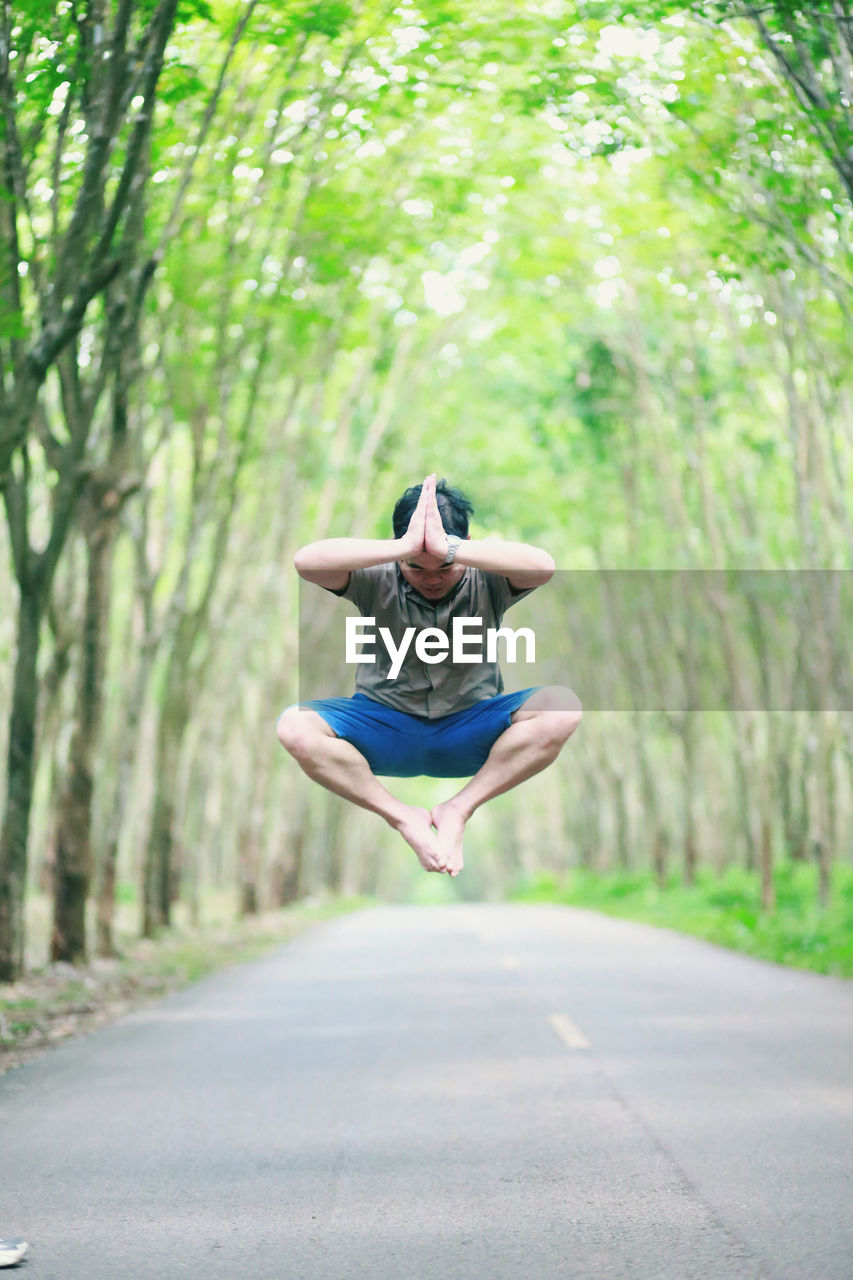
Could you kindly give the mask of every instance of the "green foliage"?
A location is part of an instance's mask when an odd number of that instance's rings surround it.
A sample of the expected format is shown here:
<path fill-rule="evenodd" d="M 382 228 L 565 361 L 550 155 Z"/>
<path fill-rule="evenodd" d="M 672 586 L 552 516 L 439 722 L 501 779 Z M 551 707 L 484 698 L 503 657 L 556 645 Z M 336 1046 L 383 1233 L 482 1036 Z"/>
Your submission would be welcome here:
<path fill-rule="evenodd" d="M 164 68 L 160 85 L 159 100 L 166 107 L 173 107 L 184 100 L 202 92 L 205 86 L 197 69 L 191 65 L 172 59 Z"/>
<path fill-rule="evenodd" d="M 152 251 L 172 216 L 186 164 L 194 166 L 177 231 L 146 300 L 139 376 L 129 400 L 134 462 L 146 485 L 128 504 L 118 559 L 104 775 L 118 756 L 146 606 L 153 610 L 148 643 L 163 645 L 146 707 L 145 744 L 169 694 L 164 648 L 219 571 L 210 620 L 198 633 L 176 824 L 215 808 L 209 866 L 234 868 L 241 815 L 267 806 L 268 863 L 279 857 L 278 777 L 259 801 L 248 779 L 262 774 L 255 733 L 266 706 L 294 678 L 289 643 L 293 546 L 316 535 L 387 534 L 388 505 L 404 485 L 437 468 L 474 493 L 477 537 L 492 533 L 545 545 L 565 568 L 849 563 L 846 497 L 853 477 L 848 406 L 851 212 L 825 132 L 827 112 L 806 108 L 770 58 L 757 30 L 733 5 L 567 3 L 522 9 L 503 0 L 389 6 L 306 1 L 259 4 L 230 66 L 214 121 L 203 140 L 199 129 L 242 6 L 186 1 L 166 53 L 142 212 L 144 250 Z M 20 317 L 0 310 L 0 339 L 38 335 L 38 272 L 48 276 L 81 186 L 95 63 L 71 12 L 21 5 L 20 133 L 27 156 L 30 210 L 19 209 L 20 263 L 14 262 L 25 297 Z M 763 918 L 756 882 L 743 872 L 699 876 L 700 899 L 683 908 L 744 945 L 777 929 L 777 945 L 819 956 L 834 936 L 817 918 L 801 927 L 812 869 L 781 867 L 775 924 Z M 61 437 L 61 403 L 98 365 L 92 344 L 105 313 L 98 308 L 44 402 L 49 426 Z M 655 791 L 674 833 L 682 821 L 679 736 L 666 724 L 654 732 Z M 696 809 L 715 799 L 734 752 L 731 728 L 704 740 Z M 649 875 L 584 886 L 590 900 L 665 910 Z M 34 519 L 41 531 L 54 497 L 38 435 L 33 441 Z M 772 31 L 809 24 L 802 11 L 780 4 L 762 8 Z M 802 48 L 817 62 L 831 35 L 826 4 Z M 719 843 L 733 847 L 737 800 L 721 801 Z M 637 786 L 637 758 L 625 734 L 614 761 Z M 68 613 L 80 608 L 79 561 L 68 566 Z M 129 109 L 109 163 L 125 155 L 134 112 Z M 560 882 L 546 871 L 527 891 L 549 897 Z M 594 793 L 605 822 L 612 807 L 605 779 Z M 111 438 L 107 407 L 94 426 L 100 444 Z M 790 752 L 795 767 L 807 730 L 797 730 Z M 830 92 L 831 69 L 824 58 L 815 73 Z M 153 10 L 151 1 L 134 9 L 137 24 Z"/>
<path fill-rule="evenodd" d="M 612 451 L 614 434 L 626 420 L 630 420 L 635 411 L 632 405 L 632 390 L 626 369 L 617 365 L 611 347 L 601 338 L 594 338 L 579 359 L 579 369 L 573 394 L 575 412 L 590 434 L 595 454 L 602 460 Z"/>
<path fill-rule="evenodd" d="M 672 875 L 661 889 L 649 872 L 601 874 L 577 870 L 561 880 L 541 873 L 520 883 L 511 895 L 514 901 L 550 901 L 582 906 L 688 933 L 759 957 L 801 968 L 853 978 L 853 869 L 842 865 L 834 869 L 830 905 L 822 909 L 817 900 L 817 868 L 806 863 L 785 861 L 773 870 L 778 905 L 773 912 L 762 911 L 758 874 L 733 865 L 716 875 L 708 868 L 700 868 L 694 887 L 688 889 Z"/>
<path fill-rule="evenodd" d="M 276 12 L 277 6 L 267 6 L 255 20 L 255 30 L 272 44 L 289 44 L 296 35 L 320 35 L 332 41 L 339 36 L 354 16 L 353 5 L 347 0 L 299 0 L 281 7 L 283 12 Z"/>
<path fill-rule="evenodd" d="M 207 0 L 180 0 L 177 11 L 178 22 L 190 21 L 194 19 L 200 19 L 211 22 L 215 20 L 213 8 Z"/>

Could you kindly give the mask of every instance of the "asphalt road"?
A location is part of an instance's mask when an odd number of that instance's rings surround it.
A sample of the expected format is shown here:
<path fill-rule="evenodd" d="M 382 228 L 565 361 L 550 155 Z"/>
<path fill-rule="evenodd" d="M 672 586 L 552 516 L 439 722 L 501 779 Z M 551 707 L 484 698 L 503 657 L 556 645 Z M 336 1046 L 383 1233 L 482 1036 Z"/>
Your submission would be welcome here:
<path fill-rule="evenodd" d="M 399 1280 L 718 1280 L 852 1280 L 853 1263 L 853 985 L 757 962 L 677 935 L 566 908 L 481 905 L 440 908 L 381 908 L 321 925 L 260 962 L 233 969 L 0 1078 L 0 1233 L 25 1234 L 32 1244 L 25 1280 Z"/>

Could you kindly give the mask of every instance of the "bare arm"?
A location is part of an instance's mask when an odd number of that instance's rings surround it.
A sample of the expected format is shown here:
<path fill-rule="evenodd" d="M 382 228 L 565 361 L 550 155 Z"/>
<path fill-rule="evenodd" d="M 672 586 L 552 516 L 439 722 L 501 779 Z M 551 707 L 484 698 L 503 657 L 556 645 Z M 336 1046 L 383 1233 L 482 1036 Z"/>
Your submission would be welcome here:
<path fill-rule="evenodd" d="M 352 570 L 399 560 L 410 552 L 400 550 L 404 540 L 378 540 L 347 538 L 333 538 L 313 543 L 299 549 L 294 556 L 294 566 L 300 576 L 305 580 L 333 590 L 341 590 L 346 587 Z"/>
<path fill-rule="evenodd" d="M 554 560 L 546 551 L 525 543 L 495 540 L 472 540 L 468 538 L 460 543 L 455 556 L 455 563 L 505 575 L 513 590 L 523 590 L 542 585 L 550 579 L 555 569 Z M 433 490 L 428 503 L 425 518 L 425 551 L 443 560 L 447 553 L 448 544 Z"/>
<path fill-rule="evenodd" d="M 542 585 L 550 579 L 555 570 L 555 563 L 549 552 L 525 543 L 495 540 L 473 540 L 467 539 L 460 544 L 454 562 L 505 575 L 513 589 L 521 590 Z"/>
<path fill-rule="evenodd" d="M 299 549 L 294 556 L 294 567 L 304 580 L 335 591 L 343 590 L 347 585 L 352 570 L 400 560 L 418 554 L 424 547 L 425 515 L 432 482 L 433 493 L 435 477 L 431 475 L 424 483 L 418 503 L 413 513 L 406 533 L 402 538 L 383 540 L 344 538 L 327 539 L 307 545 Z"/>

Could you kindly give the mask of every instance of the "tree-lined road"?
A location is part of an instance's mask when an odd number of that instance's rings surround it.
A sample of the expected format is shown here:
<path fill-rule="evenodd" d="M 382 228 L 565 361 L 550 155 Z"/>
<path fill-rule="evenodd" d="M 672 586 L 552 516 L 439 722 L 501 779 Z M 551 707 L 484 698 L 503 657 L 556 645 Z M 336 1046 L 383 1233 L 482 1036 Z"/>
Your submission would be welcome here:
<path fill-rule="evenodd" d="M 25 1233 L 31 1242 L 28 1280 L 141 1280 L 186 1277 L 196 1280 L 421 1280 L 688 1280 L 851 1280 L 853 1233 L 850 1216 L 853 1133 L 853 985 L 760 963 L 674 934 L 564 908 L 461 904 L 446 908 L 383 907 L 325 924 L 265 959 L 214 978 L 0 1078 L 2 1230 Z"/>

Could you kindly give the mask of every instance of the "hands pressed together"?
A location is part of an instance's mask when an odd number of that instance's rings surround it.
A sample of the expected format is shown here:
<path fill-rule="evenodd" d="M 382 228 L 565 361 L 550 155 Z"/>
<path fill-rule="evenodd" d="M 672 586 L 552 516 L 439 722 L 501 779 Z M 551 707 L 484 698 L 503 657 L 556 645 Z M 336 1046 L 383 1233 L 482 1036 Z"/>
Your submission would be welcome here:
<path fill-rule="evenodd" d="M 409 558 L 419 555 L 424 552 L 443 562 L 447 556 L 448 542 L 437 504 L 436 495 L 436 474 L 431 474 L 424 480 L 418 502 L 410 521 L 406 533 L 400 541 L 402 557 Z"/>

